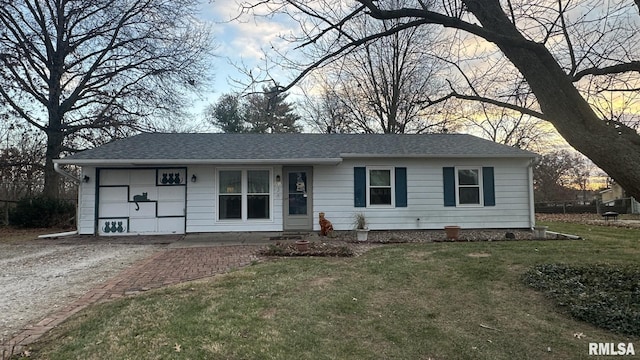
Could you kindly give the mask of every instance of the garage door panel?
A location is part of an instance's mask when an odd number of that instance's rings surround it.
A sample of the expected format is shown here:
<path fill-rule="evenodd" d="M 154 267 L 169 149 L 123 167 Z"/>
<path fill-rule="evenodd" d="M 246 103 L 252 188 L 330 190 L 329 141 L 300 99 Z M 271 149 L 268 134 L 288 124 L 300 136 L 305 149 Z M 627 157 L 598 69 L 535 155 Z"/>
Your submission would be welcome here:
<path fill-rule="evenodd" d="M 128 191 L 127 187 L 121 186 L 119 187 L 101 187 L 99 190 L 99 198 L 101 203 L 122 203 L 127 201 Z"/>
<path fill-rule="evenodd" d="M 158 223 L 158 233 L 185 233 L 185 225 L 184 218 L 165 218 L 161 219 Z"/>
<path fill-rule="evenodd" d="M 161 233 L 184 233 L 185 227 L 186 189 L 185 182 L 186 170 L 182 168 L 170 169 L 100 169 L 99 186 L 98 221 L 99 233 L 105 235 L 124 233 L 142 233 L 146 234 Z"/>
<path fill-rule="evenodd" d="M 125 185 L 129 183 L 129 170 L 121 169 L 101 169 L 100 173 L 100 177 L 99 181 L 101 186 L 121 185 Z"/>
<path fill-rule="evenodd" d="M 158 205 L 158 211 L 157 213 L 159 217 L 166 216 L 185 216 L 185 204 L 184 200 L 182 201 L 168 201 L 158 202 L 157 207 Z"/>

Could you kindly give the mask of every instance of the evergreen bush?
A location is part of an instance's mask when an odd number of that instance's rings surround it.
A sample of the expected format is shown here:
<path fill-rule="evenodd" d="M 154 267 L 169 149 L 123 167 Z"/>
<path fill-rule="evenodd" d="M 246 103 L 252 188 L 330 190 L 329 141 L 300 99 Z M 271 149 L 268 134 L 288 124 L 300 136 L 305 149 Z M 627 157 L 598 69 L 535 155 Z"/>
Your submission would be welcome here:
<path fill-rule="evenodd" d="M 75 205 L 66 200 L 50 198 L 43 196 L 38 196 L 34 197 L 27 197 L 19 200 L 14 209 L 9 212 L 9 224 L 15 226 L 29 228 L 67 227 L 72 225 L 72 221 L 75 215 Z"/>

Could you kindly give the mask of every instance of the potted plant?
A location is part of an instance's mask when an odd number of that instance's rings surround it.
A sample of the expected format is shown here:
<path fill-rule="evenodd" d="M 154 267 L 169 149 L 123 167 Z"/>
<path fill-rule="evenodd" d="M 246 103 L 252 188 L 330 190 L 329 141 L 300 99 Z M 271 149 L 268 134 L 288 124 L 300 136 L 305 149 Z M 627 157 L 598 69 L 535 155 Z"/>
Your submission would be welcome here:
<path fill-rule="evenodd" d="M 546 239 L 546 231 L 547 233 L 548 226 L 534 226 L 533 230 L 534 238 L 537 239 Z"/>
<path fill-rule="evenodd" d="M 446 238 L 449 240 L 455 241 L 459 239 L 460 226 L 456 226 L 450 225 L 452 226 L 446 226 L 444 227 L 446 235 Z"/>
<path fill-rule="evenodd" d="M 367 241 L 369 229 L 368 229 L 365 215 L 362 213 L 356 213 L 354 216 L 354 225 L 356 232 L 358 242 L 359 241 Z"/>
<path fill-rule="evenodd" d="M 304 239 L 299 239 L 301 240 L 296 240 L 295 243 L 297 251 L 302 252 L 306 252 L 309 250 L 309 246 L 310 242 L 309 241 Z"/>

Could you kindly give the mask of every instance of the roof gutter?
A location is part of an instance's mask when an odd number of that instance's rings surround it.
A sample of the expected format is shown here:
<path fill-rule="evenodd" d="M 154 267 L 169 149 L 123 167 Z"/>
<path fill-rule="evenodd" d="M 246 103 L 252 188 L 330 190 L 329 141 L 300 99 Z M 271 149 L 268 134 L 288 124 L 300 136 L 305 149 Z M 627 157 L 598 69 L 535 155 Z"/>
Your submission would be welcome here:
<path fill-rule="evenodd" d="M 335 165 L 339 164 L 344 160 L 341 158 L 302 158 L 298 159 L 106 159 L 102 160 L 98 159 L 60 159 L 54 160 L 54 166 L 61 164 L 87 165 L 110 166 L 138 166 L 161 165 L 165 166 L 172 165 L 216 165 L 218 164 L 229 165 L 233 164 L 238 165 L 272 164 L 279 165 L 299 165 L 303 164 L 326 165 Z"/>
<path fill-rule="evenodd" d="M 74 182 L 74 183 L 78 184 L 80 183 L 80 179 L 74 176 L 60 168 L 60 163 L 55 161 L 54 161 L 54 170 L 58 173 Z"/>
<path fill-rule="evenodd" d="M 453 158 L 451 159 L 458 158 L 534 158 L 538 155 L 532 154 L 457 154 L 377 154 L 355 153 L 340 153 L 341 158 L 371 159 L 369 158 Z"/>

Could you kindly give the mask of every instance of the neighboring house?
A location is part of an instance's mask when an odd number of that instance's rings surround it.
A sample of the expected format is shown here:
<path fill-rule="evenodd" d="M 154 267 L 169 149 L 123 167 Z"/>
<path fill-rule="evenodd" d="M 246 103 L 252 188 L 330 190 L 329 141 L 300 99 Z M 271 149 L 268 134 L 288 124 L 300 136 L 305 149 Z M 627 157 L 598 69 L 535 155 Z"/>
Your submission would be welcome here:
<path fill-rule="evenodd" d="M 608 188 L 599 192 L 602 199 L 602 203 L 605 207 L 608 206 L 614 206 L 618 203 L 625 203 L 624 200 L 628 201 L 627 202 L 628 208 L 627 210 L 629 213 L 636 214 L 640 213 L 640 204 L 633 197 L 627 196 L 626 192 L 618 183 L 612 182 Z"/>
<path fill-rule="evenodd" d="M 154 234 L 247 231 L 319 231 L 318 214 L 323 211 L 337 230 L 352 230 L 354 214 L 364 212 L 371 230 L 440 229 L 447 225 L 458 225 L 464 228 L 531 228 L 534 224 L 534 213 L 532 163 L 536 154 L 468 135 L 456 134 L 406 135 L 360 134 L 182 134 L 148 133 L 120 140 L 55 161 L 56 165 L 73 164 L 82 168 L 79 193 L 78 230 L 80 234 Z"/>

